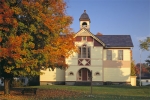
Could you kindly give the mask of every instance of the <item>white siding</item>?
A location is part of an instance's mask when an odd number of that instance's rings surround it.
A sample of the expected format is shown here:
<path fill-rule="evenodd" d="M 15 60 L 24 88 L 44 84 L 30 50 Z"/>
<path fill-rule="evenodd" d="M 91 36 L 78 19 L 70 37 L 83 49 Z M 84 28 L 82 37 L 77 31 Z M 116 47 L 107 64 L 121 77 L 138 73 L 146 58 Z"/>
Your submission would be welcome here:
<path fill-rule="evenodd" d="M 103 60 L 107 60 L 107 53 L 106 49 L 104 50 L 103 51 Z"/>
<path fill-rule="evenodd" d="M 91 60 L 91 66 L 102 66 L 102 60 L 100 59 L 95 59 Z"/>
<path fill-rule="evenodd" d="M 62 70 L 57 68 L 53 71 L 49 71 L 49 69 L 45 70 L 46 71 L 42 70 L 40 71 L 45 73 L 46 74 L 40 75 L 40 81 L 65 81 L 65 70 Z"/>
<path fill-rule="evenodd" d="M 103 55 L 102 54 L 102 49 L 104 48 L 100 47 L 93 47 L 95 48 L 91 48 L 91 66 L 102 66 L 102 59 Z"/>
<path fill-rule="evenodd" d="M 130 82 L 130 68 L 104 68 L 104 81 L 120 82 Z"/>
<path fill-rule="evenodd" d="M 92 70 L 92 77 L 93 75 L 92 81 L 103 81 L 103 80 L 102 67 L 93 67 Z M 97 71 L 98 73 L 99 71 L 100 75 L 95 75 Z"/>
<path fill-rule="evenodd" d="M 97 58 L 102 59 L 102 47 L 95 47 L 91 48 L 91 58 Z"/>
<path fill-rule="evenodd" d="M 78 63 L 78 59 L 76 58 L 77 59 L 69 58 L 65 60 L 67 61 L 66 62 L 69 66 L 73 65 L 77 65 Z"/>
<path fill-rule="evenodd" d="M 77 78 L 77 73 L 79 68 L 78 67 L 80 66 L 75 66 L 71 67 L 71 66 L 66 70 L 65 75 L 66 75 L 65 78 L 66 80 L 64 81 L 76 81 L 77 80 L 76 76 Z M 69 75 L 70 72 L 73 72 L 74 75 Z"/>
<path fill-rule="evenodd" d="M 123 60 L 126 61 L 130 61 L 131 59 L 130 55 L 131 57 L 130 50 L 131 49 L 126 49 L 128 50 L 123 50 Z"/>
<path fill-rule="evenodd" d="M 112 60 L 118 60 L 118 50 L 112 50 Z"/>

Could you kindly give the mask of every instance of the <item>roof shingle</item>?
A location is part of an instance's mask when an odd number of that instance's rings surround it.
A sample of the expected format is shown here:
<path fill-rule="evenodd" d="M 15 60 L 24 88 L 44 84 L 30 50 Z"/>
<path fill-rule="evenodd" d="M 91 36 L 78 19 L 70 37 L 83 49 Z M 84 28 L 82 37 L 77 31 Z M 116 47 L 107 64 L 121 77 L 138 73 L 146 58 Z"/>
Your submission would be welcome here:
<path fill-rule="evenodd" d="M 108 47 L 133 47 L 132 39 L 131 39 L 130 35 L 100 35 L 102 36 L 94 35 L 103 42 L 104 42 L 104 44 Z"/>

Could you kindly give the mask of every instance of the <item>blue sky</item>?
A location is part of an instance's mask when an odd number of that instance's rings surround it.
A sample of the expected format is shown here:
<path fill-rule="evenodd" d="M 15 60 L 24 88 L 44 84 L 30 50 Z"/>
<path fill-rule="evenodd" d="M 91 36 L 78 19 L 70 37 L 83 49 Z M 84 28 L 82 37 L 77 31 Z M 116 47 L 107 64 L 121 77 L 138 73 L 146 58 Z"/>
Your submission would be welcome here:
<path fill-rule="evenodd" d="M 83 13 L 85 9 L 90 18 L 91 22 L 90 27 L 90 31 L 94 34 L 98 33 L 99 32 L 103 34 L 104 35 L 131 35 L 132 40 L 134 45 L 133 52 L 133 61 L 134 59 L 136 63 L 140 62 L 140 55 L 139 40 L 142 40 L 146 38 L 146 37 L 150 37 L 150 0 L 65 0 L 67 3 L 68 9 L 67 7 L 66 13 L 71 16 L 72 16 L 74 20 L 72 25 L 71 26 L 75 32 L 79 31 L 79 19 L 82 13 Z M 148 55 L 150 55 L 150 51 L 142 51 L 141 54 L 141 62 L 145 62 L 145 59 L 146 61 Z"/>

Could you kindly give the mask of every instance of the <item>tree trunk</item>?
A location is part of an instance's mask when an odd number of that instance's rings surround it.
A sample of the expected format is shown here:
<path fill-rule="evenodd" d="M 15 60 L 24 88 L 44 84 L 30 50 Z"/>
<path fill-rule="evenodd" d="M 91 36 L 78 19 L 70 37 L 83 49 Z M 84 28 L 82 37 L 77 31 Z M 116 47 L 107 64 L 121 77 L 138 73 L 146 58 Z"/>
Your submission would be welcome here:
<path fill-rule="evenodd" d="M 11 78 L 4 78 L 4 93 L 5 95 L 9 95 L 10 93 L 10 84 Z"/>

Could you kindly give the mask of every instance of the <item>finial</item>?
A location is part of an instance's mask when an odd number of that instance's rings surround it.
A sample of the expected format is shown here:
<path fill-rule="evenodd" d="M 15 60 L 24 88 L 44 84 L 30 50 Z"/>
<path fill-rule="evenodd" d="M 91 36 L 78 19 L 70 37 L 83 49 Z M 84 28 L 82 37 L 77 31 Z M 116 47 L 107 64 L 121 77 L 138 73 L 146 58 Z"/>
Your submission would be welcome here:
<path fill-rule="evenodd" d="M 84 10 L 84 13 L 86 13 L 86 10 Z"/>

